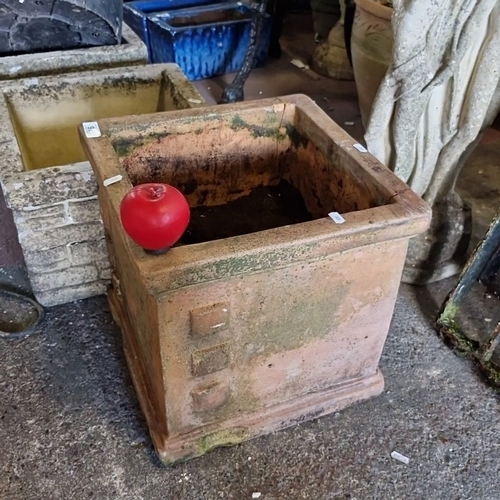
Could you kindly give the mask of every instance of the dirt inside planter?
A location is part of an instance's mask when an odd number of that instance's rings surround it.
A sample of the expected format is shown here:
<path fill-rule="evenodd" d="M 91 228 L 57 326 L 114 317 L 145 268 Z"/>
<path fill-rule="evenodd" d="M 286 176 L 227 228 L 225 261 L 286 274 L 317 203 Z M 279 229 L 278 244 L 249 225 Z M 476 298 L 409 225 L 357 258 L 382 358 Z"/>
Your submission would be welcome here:
<path fill-rule="evenodd" d="M 286 181 L 282 180 L 277 186 L 259 186 L 247 195 L 225 204 L 216 206 L 200 206 L 192 208 L 190 225 L 179 243 L 186 245 L 227 238 L 274 228 L 313 220 L 299 191 Z"/>
<path fill-rule="evenodd" d="M 333 211 L 343 214 L 385 204 L 382 196 L 364 182 L 363 173 L 352 158 L 325 147 L 325 139 L 321 134 L 312 135 L 313 126 L 299 109 L 287 109 L 289 116 L 285 118 L 266 107 L 262 110 L 225 116 L 221 119 L 212 121 L 209 114 L 198 119 L 179 119 L 170 127 L 142 127 L 135 131 L 128 128 L 114 136 L 112 142 L 123 169 L 132 185 L 154 182 L 170 184 L 180 190 L 186 197 L 191 208 L 191 223 L 180 244 L 188 245 L 248 234 L 325 218 Z"/>

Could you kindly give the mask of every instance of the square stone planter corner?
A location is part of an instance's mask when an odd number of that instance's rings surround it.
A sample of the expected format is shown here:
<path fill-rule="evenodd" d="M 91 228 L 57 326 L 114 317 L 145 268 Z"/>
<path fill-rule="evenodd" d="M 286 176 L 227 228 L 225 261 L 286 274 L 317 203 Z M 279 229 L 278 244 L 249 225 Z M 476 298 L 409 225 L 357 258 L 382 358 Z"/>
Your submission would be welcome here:
<path fill-rule="evenodd" d="M 4 84 L 0 89 L 0 180 L 8 206 L 12 209 L 33 292 L 40 304 L 47 307 L 104 293 L 110 278 L 109 262 L 104 239 L 104 232 L 97 200 L 97 186 L 92 169 L 86 159 L 78 138 L 77 126 L 82 122 L 107 117 L 148 113 L 201 106 L 205 102 L 175 64 L 164 64 L 121 68 L 19 80 Z"/>

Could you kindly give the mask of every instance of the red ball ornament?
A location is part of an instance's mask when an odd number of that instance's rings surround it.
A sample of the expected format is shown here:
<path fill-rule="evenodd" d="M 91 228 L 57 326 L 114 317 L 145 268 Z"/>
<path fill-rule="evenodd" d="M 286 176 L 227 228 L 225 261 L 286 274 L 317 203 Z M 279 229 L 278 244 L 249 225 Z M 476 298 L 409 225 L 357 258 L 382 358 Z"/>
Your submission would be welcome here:
<path fill-rule="evenodd" d="M 158 254 L 164 253 L 180 239 L 189 224 L 190 216 L 189 204 L 183 194 L 175 188 L 167 184 L 153 183 L 146 183 L 132 188 L 123 198 L 120 207 L 120 217 L 124 229 L 131 239 L 148 252 Z"/>

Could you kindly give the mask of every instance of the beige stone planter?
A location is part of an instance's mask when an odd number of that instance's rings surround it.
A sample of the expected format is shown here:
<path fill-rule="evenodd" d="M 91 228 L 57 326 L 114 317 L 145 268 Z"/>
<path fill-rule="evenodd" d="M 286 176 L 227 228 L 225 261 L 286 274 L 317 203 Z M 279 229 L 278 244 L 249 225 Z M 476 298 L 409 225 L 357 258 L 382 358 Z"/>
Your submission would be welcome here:
<path fill-rule="evenodd" d="M 367 127 L 372 105 L 391 60 L 392 55 L 393 37 L 391 24 L 392 8 L 379 4 L 372 0 L 356 0 L 356 10 L 351 39 L 352 62 L 363 126 Z"/>
<path fill-rule="evenodd" d="M 377 367 L 393 312 L 409 238 L 423 232 L 429 224 L 430 209 L 393 174 L 367 153 L 358 151 L 352 139 L 306 96 L 292 96 L 216 107 L 98 121 L 102 137 L 90 139 L 80 130 L 81 138 L 98 180 L 100 203 L 113 266 L 113 289 L 110 296 L 114 317 L 121 326 L 126 354 L 133 379 L 159 457 L 165 464 L 200 455 L 217 446 L 232 444 L 335 411 L 382 392 L 384 380 Z M 192 208 L 192 223 L 183 243 L 161 256 L 150 256 L 128 238 L 120 224 L 119 207 L 124 194 L 135 184 L 147 181 L 167 181 L 185 192 Z M 283 183 L 292 187 L 301 199 L 292 205 L 275 193 Z M 260 210 L 260 203 L 249 204 L 252 195 L 265 189 L 271 209 Z M 104 188 L 103 181 L 120 174 L 124 180 Z M 332 211 L 340 212 L 346 221 L 339 224 L 327 216 Z M 277 204 L 279 220 L 270 225 L 268 217 Z M 301 220 L 294 210 L 302 203 L 308 216 Z"/>
<path fill-rule="evenodd" d="M 85 157 L 78 138 L 77 127 L 81 122 L 98 118 L 155 112 L 199 106 L 204 101 L 175 64 L 129 67 L 15 81 L 2 86 L 0 96 L 0 179 L 8 205 L 12 208 L 34 295 L 43 306 L 51 306 L 103 293 L 109 281 L 109 266 L 97 198 L 97 187 L 92 170 Z"/>
<path fill-rule="evenodd" d="M 18 55 L 14 56 L 0 57 L 0 81 L 37 76 L 50 75 L 100 69 L 121 66 L 129 66 L 146 64 L 148 60 L 147 47 L 127 25 L 123 24 L 122 32 L 123 44 L 112 46 L 90 47 L 91 48 Z"/>

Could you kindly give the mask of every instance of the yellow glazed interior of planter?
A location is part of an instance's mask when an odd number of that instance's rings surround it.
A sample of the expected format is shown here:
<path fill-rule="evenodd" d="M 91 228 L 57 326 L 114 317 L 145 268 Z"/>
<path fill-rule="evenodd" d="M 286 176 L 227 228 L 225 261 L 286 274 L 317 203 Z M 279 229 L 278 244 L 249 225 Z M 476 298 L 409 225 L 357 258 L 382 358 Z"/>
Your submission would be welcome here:
<path fill-rule="evenodd" d="M 21 151 L 24 168 L 30 170 L 81 162 L 86 160 L 78 138 L 77 127 L 82 122 L 110 117 L 132 115 L 168 110 L 174 108 L 164 87 L 164 81 L 159 74 L 158 78 L 138 81 L 129 78 L 118 81 L 90 83 L 82 82 L 62 83 L 57 86 L 49 86 L 39 85 L 27 91 L 15 91 L 6 93 L 6 100 L 18 143 Z"/>

